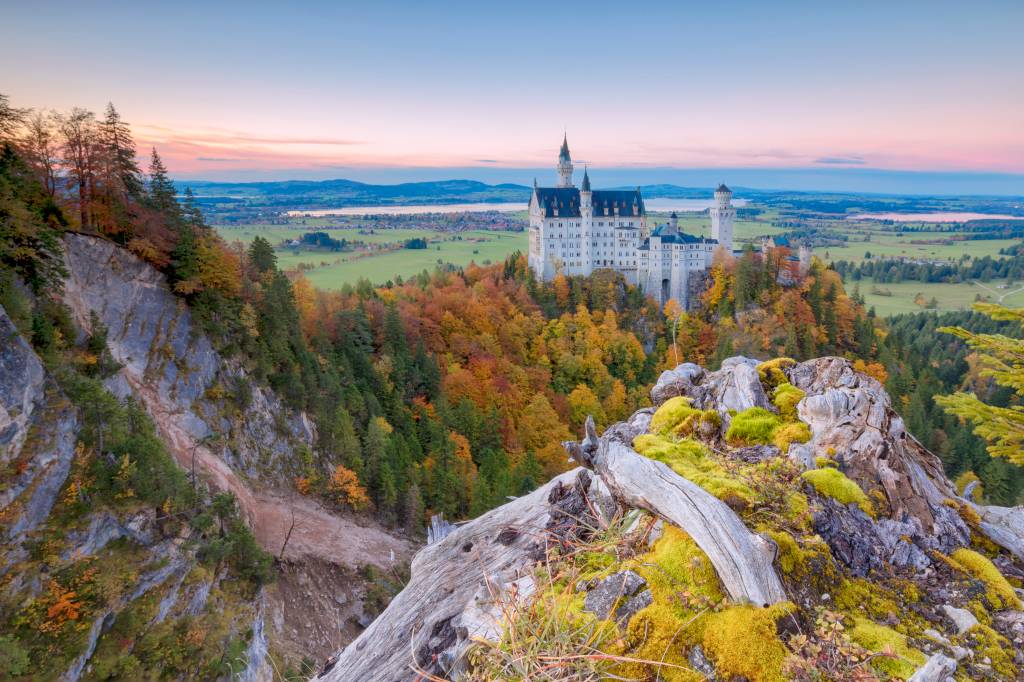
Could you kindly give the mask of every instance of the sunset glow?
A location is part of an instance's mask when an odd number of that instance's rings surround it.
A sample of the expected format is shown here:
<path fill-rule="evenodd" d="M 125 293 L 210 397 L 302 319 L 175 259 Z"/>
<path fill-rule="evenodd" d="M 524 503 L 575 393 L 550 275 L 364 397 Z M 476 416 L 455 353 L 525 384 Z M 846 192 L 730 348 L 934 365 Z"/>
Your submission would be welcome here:
<path fill-rule="evenodd" d="M 586 5 L 521 3 L 494 10 L 475 4 L 400 4 L 377 8 L 326 4 L 280 17 L 269 6 L 189 3 L 99 11 L 93 6 L 65 3 L 56 20 L 17 5 L 5 8 L 0 59 L 5 89 L 19 105 L 63 109 L 78 105 L 100 110 L 111 99 L 133 127 L 141 149 L 156 145 L 173 173 L 181 177 L 336 177 L 338 168 L 428 167 L 531 168 L 548 166 L 564 129 L 582 163 L 617 168 L 858 168 L 1024 173 L 1024 48 L 1015 33 L 1023 14 L 1019 2 L 866 4 L 855 11 L 833 7 L 812 14 L 797 2 L 771 11 L 761 3 L 734 2 L 720 11 L 707 2 L 637 6 L 615 21 L 615 13 L 584 17 Z M 582 35 L 607 37 L 622 48 L 590 50 Z M 53 34 L 52 49 L 40 53 L 29 38 L 44 30 Z"/>

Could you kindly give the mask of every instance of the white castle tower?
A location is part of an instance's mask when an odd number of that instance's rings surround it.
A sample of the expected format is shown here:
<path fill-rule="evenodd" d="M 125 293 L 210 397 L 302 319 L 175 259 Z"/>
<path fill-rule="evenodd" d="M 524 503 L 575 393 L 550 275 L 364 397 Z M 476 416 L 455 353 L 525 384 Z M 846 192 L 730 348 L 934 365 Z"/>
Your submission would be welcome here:
<path fill-rule="evenodd" d="M 558 171 L 559 179 L 558 187 L 573 187 L 573 167 L 567 141 L 567 136 L 564 136 L 559 155 Z"/>
<path fill-rule="evenodd" d="M 589 272 L 594 268 L 594 249 L 590 247 L 595 243 L 595 233 L 593 215 L 593 194 L 589 177 L 586 167 L 580 190 L 580 223 L 583 260 L 584 271 Z M 570 165 L 570 175 L 572 170 Z"/>
<path fill-rule="evenodd" d="M 724 183 L 719 185 L 714 194 L 715 198 L 715 206 L 709 210 L 711 219 L 711 238 L 717 240 L 727 253 L 731 253 L 733 248 L 733 231 L 736 212 L 731 203 L 732 192 Z"/>

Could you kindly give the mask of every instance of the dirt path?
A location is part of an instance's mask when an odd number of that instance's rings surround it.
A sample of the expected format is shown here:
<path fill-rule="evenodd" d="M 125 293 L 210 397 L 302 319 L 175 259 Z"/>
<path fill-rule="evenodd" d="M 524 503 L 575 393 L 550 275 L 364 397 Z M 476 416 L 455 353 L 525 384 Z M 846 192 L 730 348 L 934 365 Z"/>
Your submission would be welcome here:
<path fill-rule="evenodd" d="M 196 472 L 216 490 L 233 492 L 261 547 L 278 557 L 288 537 L 284 558 L 297 561 L 310 557 L 353 568 L 369 564 L 385 569 L 409 560 L 416 549 L 408 542 L 372 525 L 359 525 L 352 519 L 339 516 L 329 511 L 313 499 L 291 492 L 256 491 L 223 460 L 205 446 L 197 444 L 194 438 L 180 426 L 181 417 L 177 409 L 162 399 L 155 390 L 127 371 L 122 370 L 133 392 L 145 406 L 179 465 L 186 471 L 191 471 L 194 451 Z"/>

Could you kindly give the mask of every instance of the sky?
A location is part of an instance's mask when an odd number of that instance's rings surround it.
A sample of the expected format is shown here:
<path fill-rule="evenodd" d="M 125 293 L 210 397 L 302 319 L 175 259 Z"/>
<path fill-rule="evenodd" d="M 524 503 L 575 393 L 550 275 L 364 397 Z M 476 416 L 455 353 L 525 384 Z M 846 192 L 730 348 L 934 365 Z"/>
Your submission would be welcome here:
<path fill-rule="evenodd" d="M 344 177 L 381 181 L 452 177 L 518 182 L 536 172 L 550 173 L 563 133 L 567 133 L 576 163 L 639 183 L 696 180 L 788 189 L 861 189 L 890 181 L 925 191 L 1024 193 L 1024 3 L 1019 0 L 808 2 L 527 2 L 251 2 L 32 2 L 0 0 L 0 88 L 17 106 L 66 110 L 75 105 L 101 112 L 110 100 L 132 125 L 140 147 L 156 146 L 174 175 L 182 179 L 229 180 Z"/>

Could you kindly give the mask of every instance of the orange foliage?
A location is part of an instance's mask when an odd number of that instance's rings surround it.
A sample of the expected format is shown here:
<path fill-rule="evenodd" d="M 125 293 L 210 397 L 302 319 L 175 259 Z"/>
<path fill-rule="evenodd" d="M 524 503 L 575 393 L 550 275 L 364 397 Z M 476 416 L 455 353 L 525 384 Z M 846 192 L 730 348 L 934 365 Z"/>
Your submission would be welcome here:
<path fill-rule="evenodd" d="M 339 502 L 350 506 L 357 511 L 366 508 L 370 501 L 365 488 L 361 485 L 355 472 L 340 464 L 333 470 L 328 486 Z"/>

